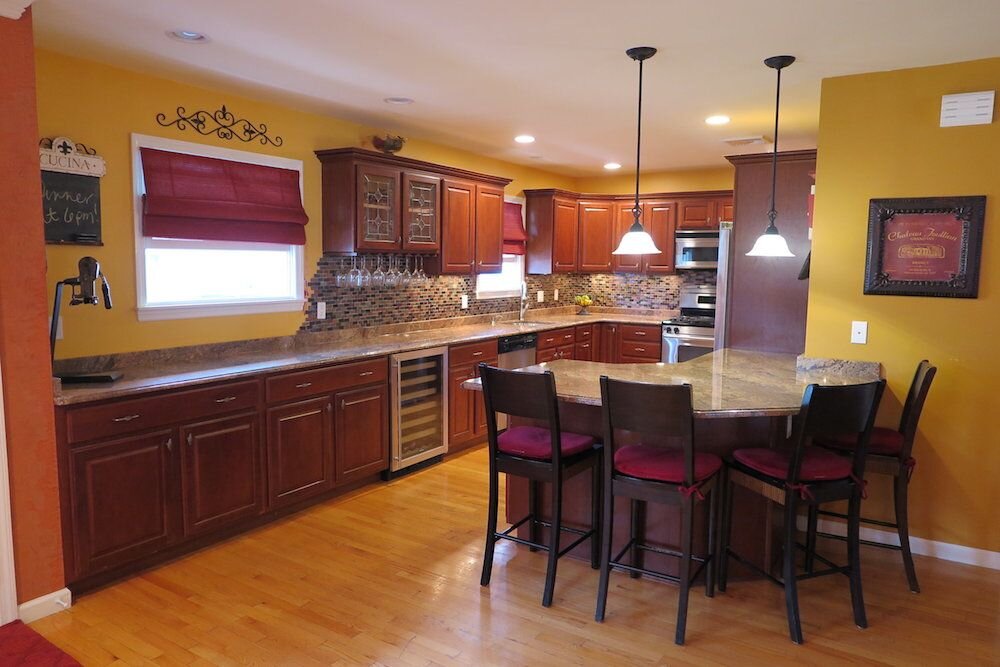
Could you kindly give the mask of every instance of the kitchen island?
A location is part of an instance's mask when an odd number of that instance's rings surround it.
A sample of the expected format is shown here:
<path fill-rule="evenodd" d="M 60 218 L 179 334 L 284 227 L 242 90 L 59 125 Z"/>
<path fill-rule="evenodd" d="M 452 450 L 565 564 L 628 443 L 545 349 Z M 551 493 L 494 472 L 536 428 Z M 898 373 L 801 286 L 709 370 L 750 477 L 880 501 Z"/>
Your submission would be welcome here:
<path fill-rule="evenodd" d="M 793 417 L 799 413 L 803 393 L 808 384 L 841 385 L 874 381 L 882 377 L 879 363 L 800 358 L 790 355 L 723 349 L 680 364 L 607 364 L 582 361 L 560 360 L 521 369 L 530 372 L 553 372 L 560 405 L 560 419 L 563 430 L 603 437 L 599 378 L 603 375 L 613 379 L 664 384 L 692 384 L 696 448 L 724 456 L 741 447 L 784 446 Z M 734 501 L 733 545 L 763 567 L 772 564 L 770 503 L 738 487 Z M 668 546 L 678 544 L 680 525 L 678 508 L 650 504 L 645 518 L 648 541 Z M 564 523 L 578 527 L 589 525 L 590 481 L 585 475 L 570 479 L 564 486 Z M 506 487 L 507 521 L 518 521 L 528 510 L 528 482 L 522 478 L 508 477 Z M 627 501 L 618 500 L 615 510 L 615 550 L 626 541 L 629 513 Z M 546 517 L 549 504 L 548 489 L 540 488 L 537 494 L 539 515 Z M 676 574 L 672 558 L 652 562 L 653 553 L 650 564 Z M 634 434 L 623 434 L 617 438 L 622 445 L 639 440 Z M 482 391 L 479 379 L 465 383 L 465 388 Z M 701 548 L 706 536 L 696 533 L 696 549 Z M 642 440 L 650 444 L 663 444 L 653 435 Z M 578 547 L 582 558 L 587 546 Z"/>

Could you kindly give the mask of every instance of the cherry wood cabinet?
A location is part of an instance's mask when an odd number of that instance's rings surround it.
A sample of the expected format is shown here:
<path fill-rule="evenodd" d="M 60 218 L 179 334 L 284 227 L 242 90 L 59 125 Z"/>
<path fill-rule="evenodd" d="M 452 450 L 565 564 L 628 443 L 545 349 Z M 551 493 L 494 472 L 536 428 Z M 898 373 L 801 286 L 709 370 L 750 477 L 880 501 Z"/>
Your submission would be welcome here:
<path fill-rule="evenodd" d="M 475 260 L 476 242 L 475 222 L 476 218 L 476 184 L 469 181 L 445 180 L 443 184 L 444 199 L 442 208 L 443 216 L 443 231 L 441 261 L 441 273 L 469 274 L 473 272 Z"/>
<path fill-rule="evenodd" d="M 301 506 L 377 476 L 389 467 L 388 363 L 385 357 L 286 372 L 271 373 L 184 390 L 169 391 L 57 408 L 58 451 L 66 581 L 77 591 L 103 584 L 140 567 L 162 561 L 272 518 L 286 507 Z"/>
<path fill-rule="evenodd" d="M 259 415 L 255 412 L 183 426 L 180 430 L 182 498 L 184 534 L 188 536 L 216 529 L 244 518 L 256 515 L 263 510 L 264 502 L 260 460 L 262 443 L 259 434 Z"/>
<path fill-rule="evenodd" d="M 502 269 L 503 223 L 504 192 L 502 187 L 476 184 L 475 225 L 475 255 L 476 259 L 475 268 L 475 273 L 499 273 Z"/>
<path fill-rule="evenodd" d="M 72 545 L 66 545 L 67 556 L 72 552 L 72 562 L 67 562 L 68 573 L 98 573 L 151 554 L 172 544 L 179 535 L 176 514 L 175 452 L 178 446 L 175 431 L 171 429 L 124 437 L 73 448 L 68 454 L 68 493 L 70 503 L 68 519 L 74 527 Z"/>
<path fill-rule="evenodd" d="M 613 202 L 591 201 L 581 201 L 578 205 L 578 270 L 582 272 L 610 272 L 612 267 L 612 238 L 614 227 L 616 210 Z"/>
<path fill-rule="evenodd" d="M 271 508 L 288 505 L 330 490 L 334 484 L 333 437 L 333 404 L 329 395 L 267 409 L 268 443 L 269 501 Z"/>
<path fill-rule="evenodd" d="M 388 389 L 385 383 L 337 392 L 333 397 L 335 437 L 334 441 L 335 481 L 339 484 L 380 472 L 386 469 L 389 455 L 389 440 Z"/>
<path fill-rule="evenodd" d="M 461 386 L 465 381 L 478 377 L 478 364 L 483 362 L 495 365 L 498 359 L 497 339 L 449 347 L 448 395 L 449 451 L 454 453 L 486 439 L 487 432 L 485 407 L 482 392 L 467 390 Z"/>
<path fill-rule="evenodd" d="M 501 268 L 503 193 L 509 179 L 356 148 L 318 150 L 316 154 L 322 165 L 323 225 L 323 252 L 352 254 L 357 252 L 441 254 L 440 270 L 445 273 L 499 272 Z"/>
<path fill-rule="evenodd" d="M 732 191 L 714 191 L 646 194 L 640 196 L 643 228 L 651 235 L 660 253 L 650 256 L 617 256 L 610 254 L 633 223 L 634 198 L 627 195 L 584 195 L 562 190 L 525 190 L 528 239 L 526 265 L 528 274 L 545 274 L 567 272 L 670 274 L 675 272 L 675 230 L 680 229 L 718 230 L 721 221 L 731 221 L 733 213 Z"/>

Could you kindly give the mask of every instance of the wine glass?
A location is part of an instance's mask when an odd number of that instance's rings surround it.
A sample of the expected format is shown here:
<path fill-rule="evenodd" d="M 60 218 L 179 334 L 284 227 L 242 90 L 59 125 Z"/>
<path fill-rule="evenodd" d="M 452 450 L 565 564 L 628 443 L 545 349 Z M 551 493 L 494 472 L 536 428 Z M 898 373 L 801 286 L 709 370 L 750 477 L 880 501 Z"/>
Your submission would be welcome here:
<path fill-rule="evenodd" d="M 357 256 L 353 256 L 351 260 L 351 269 L 347 272 L 348 280 L 348 284 L 352 287 L 357 288 L 361 286 L 360 281 L 361 272 L 357 267 Z"/>
<path fill-rule="evenodd" d="M 348 285 L 349 281 L 346 270 L 346 258 L 340 258 L 339 267 L 335 275 L 335 284 L 337 288 L 342 288 Z"/>
<path fill-rule="evenodd" d="M 406 255 L 404 258 L 404 270 L 401 276 L 401 281 L 403 286 L 407 286 L 411 283 L 413 276 L 410 270 L 409 264 L 410 260 L 410 256 Z"/>
<path fill-rule="evenodd" d="M 385 286 L 385 280 L 386 276 L 381 267 L 382 261 L 382 255 L 378 255 L 376 258 L 376 269 L 371 276 L 371 285 L 374 287 L 380 288 Z"/>
<path fill-rule="evenodd" d="M 361 277 L 360 282 L 362 287 L 369 287 L 371 284 L 371 279 L 372 275 L 371 271 L 367 268 L 368 260 L 368 256 L 362 256 L 361 261 L 362 259 Z"/>
<path fill-rule="evenodd" d="M 389 269 L 386 278 L 386 283 L 388 287 L 398 287 L 400 275 L 397 266 L 397 258 L 393 255 L 389 255 Z"/>

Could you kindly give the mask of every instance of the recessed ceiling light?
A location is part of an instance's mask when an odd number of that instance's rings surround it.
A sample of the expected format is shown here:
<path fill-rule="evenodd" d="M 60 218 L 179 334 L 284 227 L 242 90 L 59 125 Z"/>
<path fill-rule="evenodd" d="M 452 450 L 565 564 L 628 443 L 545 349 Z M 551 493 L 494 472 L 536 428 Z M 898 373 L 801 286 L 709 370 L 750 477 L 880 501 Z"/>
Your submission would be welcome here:
<path fill-rule="evenodd" d="M 713 125 L 724 125 L 730 123 L 730 117 L 721 114 L 719 115 L 711 115 L 705 119 L 706 124 Z"/>
<path fill-rule="evenodd" d="M 406 97 L 388 97 L 384 98 L 384 102 L 389 104 L 398 105 L 406 105 L 413 104 L 414 100 L 410 98 Z"/>
<path fill-rule="evenodd" d="M 522 144 L 529 144 L 535 142 L 535 137 L 527 134 L 521 134 L 523 135 L 518 135 L 514 138 L 515 142 Z"/>
<path fill-rule="evenodd" d="M 621 168 L 621 164 L 620 164 L 616 162 L 609 162 L 603 165 L 604 169 L 609 170 L 616 170 Z"/>
<path fill-rule="evenodd" d="M 204 43 L 209 41 L 208 36 L 203 33 L 187 30 L 177 29 L 179 30 L 167 31 L 167 36 L 182 42 L 191 43 Z"/>

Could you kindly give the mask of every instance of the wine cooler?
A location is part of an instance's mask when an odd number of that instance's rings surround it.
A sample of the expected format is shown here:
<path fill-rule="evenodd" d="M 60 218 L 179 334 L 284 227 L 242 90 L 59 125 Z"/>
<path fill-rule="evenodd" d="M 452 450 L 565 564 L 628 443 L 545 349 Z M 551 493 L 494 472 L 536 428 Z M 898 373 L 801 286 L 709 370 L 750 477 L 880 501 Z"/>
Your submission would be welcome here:
<path fill-rule="evenodd" d="M 392 455 L 388 477 L 398 474 L 405 469 L 420 463 L 428 464 L 440 459 L 447 450 L 448 441 L 447 426 L 448 386 L 447 382 L 448 352 L 446 346 L 393 355 L 391 359 L 392 381 Z"/>

